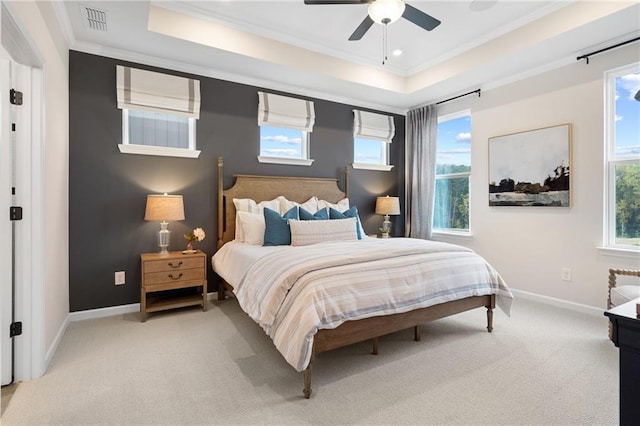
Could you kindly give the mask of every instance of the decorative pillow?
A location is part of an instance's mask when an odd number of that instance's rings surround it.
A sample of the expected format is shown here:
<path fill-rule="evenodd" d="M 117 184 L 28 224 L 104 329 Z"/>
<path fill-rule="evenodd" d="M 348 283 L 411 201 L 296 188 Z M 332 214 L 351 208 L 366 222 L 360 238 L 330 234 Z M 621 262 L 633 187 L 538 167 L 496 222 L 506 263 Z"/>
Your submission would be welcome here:
<path fill-rule="evenodd" d="M 287 245 L 291 245 L 291 235 L 289 223 L 289 219 L 298 219 L 298 207 L 293 207 L 281 216 L 279 212 L 265 207 L 263 212 L 265 221 L 265 228 L 263 246 Z"/>
<path fill-rule="evenodd" d="M 330 220 L 289 220 L 291 232 L 291 246 L 300 246 L 314 244 L 328 241 L 351 240 L 357 240 L 356 227 L 356 219 L 352 217 L 351 218 Z"/>
<path fill-rule="evenodd" d="M 239 223 L 242 230 L 243 238 L 242 242 L 254 245 L 263 245 L 265 229 L 265 222 L 264 215 L 240 211 L 241 212 L 237 212 L 237 221 Z"/>
<path fill-rule="evenodd" d="M 300 220 L 329 220 L 329 215 L 326 209 L 321 209 L 314 213 L 308 211 L 301 207 L 299 207 L 299 216 Z"/>
<path fill-rule="evenodd" d="M 298 203 L 294 201 L 290 201 L 283 196 L 280 197 L 280 212 L 283 213 L 289 210 L 293 207 L 297 206 L 303 208 L 307 211 L 311 213 L 315 213 L 318 209 L 318 200 L 316 196 L 312 196 L 310 199 L 303 203 Z"/>
<path fill-rule="evenodd" d="M 234 198 L 233 201 L 236 211 L 235 241 L 245 242 L 244 234 L 238 216 L 237 212 L 247 212 L 257 214 L 262 214 L 264 207 L 269 208 L 280 212 L 280 207 L 281 197 L 278 197 L 272 200 L 264 201 L 257 203 L 252 199 L 240 199 Z"/>
<path fill-rule="evenodd" d="M 329 209 L 332 208 L 340 212 L 342 212 L 349 209 L 349 198 L 345 198 L 341 200 L 336 204 L 331 203 L 325 200 L 318 200 L 318 209 L 320 209 L 325 208 L 329 213 Z"/>
<path fill-rule="evenodd" d="M 362 239 L 362 234 L 360 229 L 361 227 L 357 208 L 358 207 L 354 206 L 349 209 L 343 212 L 338 211 L 330 207 L 329 214 L 330 219 L 342 219 L 351 217 L 356 219 L 356 231 L 357 239 Z"/>

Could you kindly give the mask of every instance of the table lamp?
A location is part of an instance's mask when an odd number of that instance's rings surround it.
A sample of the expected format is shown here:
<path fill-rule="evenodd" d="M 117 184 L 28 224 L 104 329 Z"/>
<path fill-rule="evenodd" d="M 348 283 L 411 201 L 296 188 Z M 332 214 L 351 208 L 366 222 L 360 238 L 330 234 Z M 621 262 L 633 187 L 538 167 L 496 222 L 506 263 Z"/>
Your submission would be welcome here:
<path fill-rule="evenodd" d="M 145 215 L 144 219 L 148 221 L 161 221 L 161 227 L 158 233 L 158 245 L 160 248 L 160 254 L 168 254 L 168 249 L 170 242 L 170 232 L 168 229 L 168 221 L 176 221 L 185 219 L 184 212 L 183 199 L 182 195 L 165 195 L 147 195 Z"/>
<path fill-rule="evenodd" d="M 386 196 L 387 197 L 377 197 L 376 204 L 375 213 L 380 215 L 384 215 L 384 220 L 380 229 L 383 238 L 388 238 L 391 231 L 391 223 L 389 219 L 389 215 L 399 215 L 400 213 L 399 198 Z"/>

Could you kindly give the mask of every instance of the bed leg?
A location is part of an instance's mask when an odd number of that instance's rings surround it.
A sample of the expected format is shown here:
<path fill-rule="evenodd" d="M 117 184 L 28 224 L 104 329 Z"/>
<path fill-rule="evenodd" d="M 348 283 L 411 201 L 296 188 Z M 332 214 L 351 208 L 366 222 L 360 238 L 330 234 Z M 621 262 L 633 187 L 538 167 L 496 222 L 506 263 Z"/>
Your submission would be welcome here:
<path fill-rule="evenodd" d="M 378 355 L 378 340 L 377 338 L 373 338 L 372 341 L 372 354 L 374 355 Z"/>
<path fill-rule="evenodd" d="M 307 367 L 304 371 L 304 387 L 303 392 L 305 399 L 309 399 L 312 392 L 311 385 L 312 366 L 315 360 L 315 347 L 312 351 L 311 357 L 309 363 Z"/>
<path fill-rule="evenodd" d="M 305 399 L 309 399 L 312 392 L 311 387 L 311 380 L 312 364 L 310 363 L 306 369 L 304 371 L 304 387 L 303 392 Z"/>
<path fill-rule="evenodd" d="M 419 341 L 421 340 L 421 336 L 420 327 L 421 326 L 417 325 L 415 326 L 414 327 L 414 339 L 415 341 Z"/>
<path fill-rule="evenodd" d="M 493 308 L 489 306 L 487 306 L 487 328 L 488 332 L 492 332 L 493 328 Z"/>
<path fill-rule="evenodd" d="M 217 293 L 218 293 L 217 297 L 218 301 L 226 300 L 225 299 L 225 291 L 224 286 L 220 283 L 219 282 Z"/>

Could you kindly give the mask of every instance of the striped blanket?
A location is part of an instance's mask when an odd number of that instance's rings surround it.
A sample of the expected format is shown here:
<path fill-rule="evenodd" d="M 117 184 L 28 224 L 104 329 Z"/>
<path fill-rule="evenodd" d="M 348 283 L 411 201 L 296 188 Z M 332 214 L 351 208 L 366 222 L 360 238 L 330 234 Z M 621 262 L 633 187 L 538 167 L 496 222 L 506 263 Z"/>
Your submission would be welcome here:
<path fill-rule="evenodd" d="M 286 360 L 298 371 L 303 371 L 310 362 L 314 336 L 319 329 L 333 329 L 346 321 L 409 311 L 472 296 L 497 294 L 497 305 L 508 314 L 513 296 L 499 275 L 484 259 L 465 247 L 444 243 L 416 239 L 394 238 L 320 243 L 270 253 L 255 261 L 234 289 L 239 304 L 267 333 Z"/>

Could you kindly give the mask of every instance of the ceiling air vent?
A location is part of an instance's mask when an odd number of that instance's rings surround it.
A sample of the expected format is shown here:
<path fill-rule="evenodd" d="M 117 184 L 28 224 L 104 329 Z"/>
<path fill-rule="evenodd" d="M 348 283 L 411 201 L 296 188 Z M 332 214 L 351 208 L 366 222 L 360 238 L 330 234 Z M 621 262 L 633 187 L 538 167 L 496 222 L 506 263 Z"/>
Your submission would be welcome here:
<path fill-rule="evenodd" d="M 85 20 L 84 22 L 86 26 L 93 30 L 107 32 L 107 13 L 106 11 L 83 5 L 80 5 L 81 12 Z"/>

